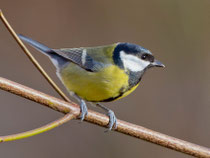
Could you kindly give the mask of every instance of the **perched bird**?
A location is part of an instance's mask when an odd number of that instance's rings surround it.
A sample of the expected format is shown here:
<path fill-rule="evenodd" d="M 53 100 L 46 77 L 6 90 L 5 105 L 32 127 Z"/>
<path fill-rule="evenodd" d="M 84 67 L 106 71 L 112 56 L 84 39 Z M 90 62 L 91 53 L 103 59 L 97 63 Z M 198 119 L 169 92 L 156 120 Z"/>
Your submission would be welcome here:
<path fill-rule="evenodd" d="M 49 57 L 55 66 L 57 70 L 57 75 L 72 96 L 76 98 L 80 103 L 81 114 L 80 117 L 82 121 L 88 113 L 86 103 L 85 101 L 93 103 L 100 107 L 106 111 L 109 118 L 109 122 L 108 126 L 109 130 L 117 127 L 117 123 L 115 115 L 113 111 L 106 107 L 101 104 L 101 102 L 108 102 L 116 100 L 122 98 L 126 96 L 136 89 L 144 73 L 148 68 L 155 67 L 165 67 L 162 63 L 154 59 L 154 57 L 150 51 L 138 45 L 129 43 L 117 43 L 109 45 L 96 47 L 67 48 L 57 49 L 52 49 L 36 41 L 22 35 L 19 35 L 19 38 L 30 45 Z"/>

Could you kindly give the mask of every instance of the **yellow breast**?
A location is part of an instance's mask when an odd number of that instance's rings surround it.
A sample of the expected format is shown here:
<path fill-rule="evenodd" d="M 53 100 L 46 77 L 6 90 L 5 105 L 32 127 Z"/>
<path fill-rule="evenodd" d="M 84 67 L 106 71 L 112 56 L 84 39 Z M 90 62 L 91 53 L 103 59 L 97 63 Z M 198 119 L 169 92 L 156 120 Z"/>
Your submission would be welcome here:
<path fill-rule="evenodd" d="M 127 89 L 129 85 L 128 84 L 128 79 L 129 81 L 128 75 L 125 74 L 125 72 L 116 66 L 112 65 L 102 69 L 101 71 L 97 72 L 88 72 L 76 65 L 72 63 L 69 64 L 69 65 L 64 68 L 60 71 L 60 75 L 63 82 L 67 89 L 75 93 L 82 98 L 88 101 L 97 102 L 98 102 L 109 99 L 110 98 L 115 98 L 119 96 L 122 91 Z M 137 86 L 136 86 L 131 89 L 119 97 L 121 98 L 125 96 L 126 96 L 134 90 Z"/>

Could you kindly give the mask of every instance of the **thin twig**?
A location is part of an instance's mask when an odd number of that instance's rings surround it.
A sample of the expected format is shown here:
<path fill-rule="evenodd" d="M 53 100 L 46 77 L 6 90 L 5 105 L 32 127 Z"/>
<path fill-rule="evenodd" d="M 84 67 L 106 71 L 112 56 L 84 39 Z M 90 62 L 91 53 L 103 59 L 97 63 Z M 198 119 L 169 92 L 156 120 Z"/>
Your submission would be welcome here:
<path fill-rule="evenodd" d="M 160 145 L 174 150 L 194 156 L 199 157 L 206 158 L 210 158 L 210 149 L 205 147 L 204 147 L 182 140 L 157 132 L 151 130 L 134 124 L 129 123 L 124 121 L 118 120 L 118 126 L 116 130 L 114 130 L 140 139 L 141 139 Z M 48 95 L 30 88 L 19 84 L 0 77 L 0 89 L 10 92 L 23 97 L 44 105 L 48 107 L 63 113 L 65 114 L 69 112 L 73 114 L 76 118 L 80 113 L 80 109 L 78 105 L 72 102 L 69 103 Z M 108 117 L 99 113 L 89 110 L 87 115 L 85 119 L 88 122 L 96 124 L 105 127 L 107 126 L 109 120 Z"/>
<path fill-rule="evenodd" d="M 50 84 L 58 93 L 64 100 L 69 101 L 70 101 L 69 99 L 60 89 L 55 83 L 49 76 L 37 61 L 29 51 L 23 43 L 19 38 L 7 20 L 3 14 L 3 13 L 0 8 L 0 18 L 4 24 L 5 26 L 11 34 L 15 40 L 19 45 L 22 49 L 25 54 L 27 55 L 30 60 L 40 72 Z"/>
<path fill-rule="evenodd" d="M 46 125 L 39 128 L 35 129 L 25 132 L 11 135 L 5 136 L 0 136 L 0 142 L 12 141 L 25 138 L 33 136 L 50 130 L 63 124 L 66 122 L 67 122 L 75 118 L 75 116 L 73 114 L 69 113 L 68 112 L 65 116 L 57 120 Z"/>
<path fill-rule="evenodd" d="M 70 101 L 68 97 L 63 93 L 55 83 L 44 70 L 41 66 L 36 60 L 30 52 L 22 42 L 17 35 L 3 14 L 3 13 L 0 9 L 0 18 L 4 24 L 5 26 L 16 41 L 22 49 L 25 54 L 27 55 L 30 60 L 35 66 L 43 76 L 48 82 L 58 93 L 64 100 L 69 102 Z M 11 135 L 3 136 L 0 138 L 0 142 L 3 141 L 10 141 L 24 138 L 39 134 L 43 132 L 45 132 L 54 128 L 72 119 L 72 114 L 69 113 L 67 114 L 58 120 L 55 121 L 39 128 L 25 132 Z"/>

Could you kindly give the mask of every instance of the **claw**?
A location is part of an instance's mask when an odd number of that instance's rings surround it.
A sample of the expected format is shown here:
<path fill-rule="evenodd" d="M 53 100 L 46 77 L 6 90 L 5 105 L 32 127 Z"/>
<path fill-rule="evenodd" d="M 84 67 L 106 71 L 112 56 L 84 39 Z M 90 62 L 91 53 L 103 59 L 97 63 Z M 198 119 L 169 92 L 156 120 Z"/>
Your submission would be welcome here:
<path fill-rule="evenodd" d="M 81 113 L 79 117 L 81 120 L 82 122 L 87 114 L 88 114 L 88 110 L 86 104 L 84 100 L 81 100 L 80 103 L 80 109 Z"/>
<path fill-rule="evenodd" d="M 107 116 L 108 114 L 109 117 L 108 130 L 109 131 L 113 129 L 116 129 L 117 127 L 117 120 L 115 115 L 113 111 L 112 110 L 108 110 Z"/>
<path fill-rule="evenodd" d="M 117 120 L 115 115 L 113 111 L 103 105 L 99 103 L 96 103 L 96 105 L 106 111 L 109 118 L 109 122 L 107 126 L 108 126 L 108 130 L 104 131 L 107 132 L 113 130 L 111 129 L 116 129 L 117 127 Z"/>

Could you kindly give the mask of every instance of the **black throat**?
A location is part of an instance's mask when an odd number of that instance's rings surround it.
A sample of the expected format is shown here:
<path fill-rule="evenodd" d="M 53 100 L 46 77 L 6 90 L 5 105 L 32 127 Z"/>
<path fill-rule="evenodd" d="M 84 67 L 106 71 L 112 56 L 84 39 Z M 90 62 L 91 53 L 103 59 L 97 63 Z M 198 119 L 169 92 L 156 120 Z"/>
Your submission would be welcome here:
<path fill-rule="evenodd" d="M 142 71 L 136 72 L 128 71 L 127 73 L 129 76 L 129 82 L 128 80 L 129 85 L 129 89 L 133 88 L 135 86 L 140 82 L 143 75 L 145 71 L 144 70 Z"/>

